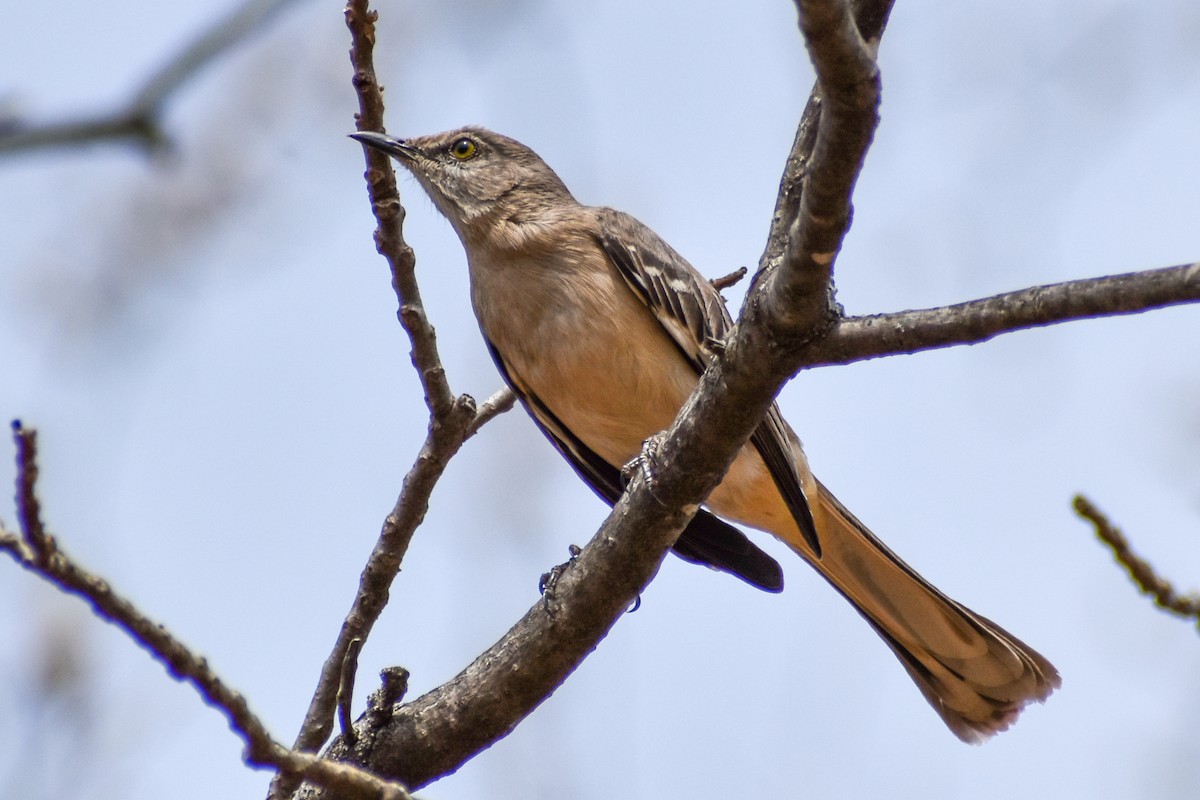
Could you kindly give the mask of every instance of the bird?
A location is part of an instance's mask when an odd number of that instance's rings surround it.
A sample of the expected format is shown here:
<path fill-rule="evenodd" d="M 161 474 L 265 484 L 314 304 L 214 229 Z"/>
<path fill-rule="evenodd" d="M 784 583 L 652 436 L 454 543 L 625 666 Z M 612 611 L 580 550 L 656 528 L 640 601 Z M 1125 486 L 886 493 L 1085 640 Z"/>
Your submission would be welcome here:
<path fill-rule="evenodd" d="M 559 176 L 527 145 L 482 127 L 473 126 L 402 140 L 369 130 L 349 134 L 365 146 L 387 153 L 412 175 L 459 236 L 466 254 L 473 311 L 496 367 L 536 424 L 579 475 L 604 501 L 614 505 L 624 490 L 622 467 L 638 458 L 644 443 L 671 424 L 734 323 L 718 290 L 649 227 L 622 211 L 578 203 Z M 734 525 L 765 531 L 785 544 L 844 596 L 885 642 L 952 733 L 965 742 L 979 743 L 1008 728 L 1027 704 L 1044 701 L 1062 682 L 1048 659 L 994 623 L 946 596 L 897 556 L 815 479 L 797 436 L 774 404 L 672 549 L 682 558 L 731 574 L 764 591 L 782 591 L 782 568 Z"/>

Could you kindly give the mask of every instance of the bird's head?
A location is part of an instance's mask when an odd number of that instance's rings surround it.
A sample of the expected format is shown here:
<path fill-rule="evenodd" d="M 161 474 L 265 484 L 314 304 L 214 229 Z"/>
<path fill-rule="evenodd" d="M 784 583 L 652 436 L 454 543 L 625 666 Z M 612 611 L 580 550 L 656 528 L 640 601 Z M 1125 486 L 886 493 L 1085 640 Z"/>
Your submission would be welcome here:
<path fill-rule="evenodd" d="M 515 140 L 480 127 L 468 127 L 442 133 L 400 140 L 376 132 L 360 132 L 349 135 L 365 145 L 387 153 L 414 175 L 442 213 L 447 217 L 465 241 L 478 226 L 490 226 L 501 222 L 522 223 L 536 220 L 539 215 L 575 202 L 560 178 L 529 148 Z"/>

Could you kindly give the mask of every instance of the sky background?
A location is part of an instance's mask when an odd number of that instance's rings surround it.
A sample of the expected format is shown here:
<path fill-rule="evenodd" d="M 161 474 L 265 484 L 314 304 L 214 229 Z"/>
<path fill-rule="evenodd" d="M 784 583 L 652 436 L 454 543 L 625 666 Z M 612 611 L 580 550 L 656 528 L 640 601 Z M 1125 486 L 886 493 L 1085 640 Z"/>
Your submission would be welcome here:
<path fill-rule="evenodd" d="M 1198 797 L 1199 649 L 1195 629 L 1150 607 L 1069 508 L 1082 490 L 1129 533 L 1137 549 L 1184 589 L 1200 583 L 1200 311 L 1196 306 L 1007 335 L 987 344 L 805 372 L 779 398 L 822 480 L 892 547 L 942 589 L 1039 649 L 1061 670 L 1063 689 L 985 747 L 958 743 L 868 626 L 809 569 L 764 535 L 757 540 L 784 563 L 788 590 L 775 597 L 670 557 L 642 599 L 573 677 L 508 738 L 421 794 L 428 799 L 824 797 Z M 291 742 L 373 542 L 424 435 L 426 416 L 383 260 L 374 252 L 360 146 L 347 139 L 355 108 L 341 3 L 300 2 L 177 93 L 163 121 L 174 147 L 156 158 L 119 143 L 0 159 L 0 415 L 40 429 L 45 517 L 65 548 L 208 658 L 284 742 Z M 898 2 L 881 49 L 883 118 L 855 195 L 856 217 L 837 266 L 838 297 L 851 315 L 934 306 L 1043 283 L 1172 265 L 1199 259 L 1200 6 L 1193 2 L 934 3 Z M 784 161 L 813 79 L 790 2 L 730 4 L 455 0 L 383 4 L 376 56 L 393 134 L 423 134 L 478 122 L 535 148 L 583 201 L 633 212 L 711 277 L 758 262 Z M 7 561 L 0 563 L 0 742 L 0 796 L 18 798 L 262 797 L 270 775 L 240 765 L 240 743 L 219 715 L 112 627 Z M 361 661 L 356 714 L 383 665 L 409 668 L 414 696 L 452 677 L 536 602 L 538 576 L 591 536 L 607 512 L 518 410 L 493 422 L 451 462 Z M 0 10 L 0 111 L 46 120 L 113 105 L 235 2 L 64 2 L 53 8 L 11 3 Z M 401 183 L 421 284 L 453 389 L 482 399 L 501 386 L 470 313 L 464 256 L 452 231 L 411 179 Z M 2 455 L 0 484 L 12 486 L 12 457 Z"/>

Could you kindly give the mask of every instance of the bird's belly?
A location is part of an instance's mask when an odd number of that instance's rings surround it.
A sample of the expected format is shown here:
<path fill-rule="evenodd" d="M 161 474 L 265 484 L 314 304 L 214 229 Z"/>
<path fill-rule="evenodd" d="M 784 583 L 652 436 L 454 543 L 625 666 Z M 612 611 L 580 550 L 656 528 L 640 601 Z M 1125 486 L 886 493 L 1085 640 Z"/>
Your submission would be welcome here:
<path fill-rule="evenodd" d="M 556 348 L 553 355 L 545 354 L 523 370 L 529 375 L 529 385 L 548 409 L 590 449 L 611 464 L 619 466 L 637 455 L 643 442 L 652 435 L 669 427 L 679 410 L 698 382 L 697 374 L 656 326 L 639 336 L 628 330 L 620 336 L 574 338 L 572 346 Z"/>
<path fill-rule="evenodd" d="M 713 512 L 729 520 L 771 533 L 787 541 L 800 540 L 799 531 L 791 512 L 779 491 L 769 471 L 753 445 L 747 443 L 742 448 L 720 484 L 710 495 L 706 504 Z"/>

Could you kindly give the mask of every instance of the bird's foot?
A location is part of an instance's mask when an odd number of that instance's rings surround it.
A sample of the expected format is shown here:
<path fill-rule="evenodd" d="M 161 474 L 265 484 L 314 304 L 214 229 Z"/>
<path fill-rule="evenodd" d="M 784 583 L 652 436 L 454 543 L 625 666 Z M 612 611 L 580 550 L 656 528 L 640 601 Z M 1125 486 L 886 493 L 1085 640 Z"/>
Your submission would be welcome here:
<path fill-rule="evenodd" d="M 555 566 L 548 572 L 543 574 L 539 581 L 539 592 L 545 600 L 549 612 L 553 615 L 557 609 L 556 589 L 559 581 L 568 568 L 574 563 L 582 551 L 579 546 L 573 544 L 569 545 L 569 559 L 565 562 Z"/>
<path fill-rule="evenodd" d="M 666 432 L 660 432 L 653 435 L 644 441 L 639 455 L 625 464 L 621 469 L 621 475 L 626 486 L 636 474 L 640 473 L 652 497 L 661 505 L 665 505 L 658 497 L 656 493 L 657 478 L 655 474 L 659 464 L 657 452 L 659 448 L 666 438 Z"/>

